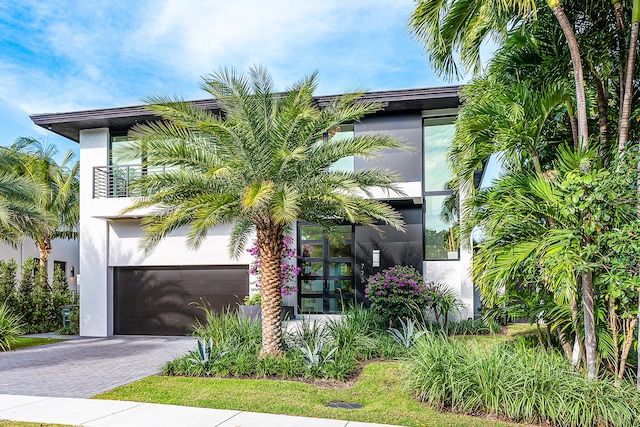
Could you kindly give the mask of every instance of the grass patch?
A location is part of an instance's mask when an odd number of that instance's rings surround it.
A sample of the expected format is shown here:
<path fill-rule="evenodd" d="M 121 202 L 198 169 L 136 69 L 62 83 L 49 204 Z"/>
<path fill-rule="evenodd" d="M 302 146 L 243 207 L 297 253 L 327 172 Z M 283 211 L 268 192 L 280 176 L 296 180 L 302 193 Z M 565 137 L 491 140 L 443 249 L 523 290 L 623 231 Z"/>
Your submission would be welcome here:
<path fill-rule="evenodd" d="M 625 382 L 616 388 L 611 378 L 588 381 L 584 373 L 576 371 L 565 357 L 556 352 L 530 346 L 525 341 L 477 348 L 468 343 L 441 336 L 428 335 L 418 343 L 407 363 L 404 375 L 407 386 L 418 399 L 439 408 L 472 414 L 483 413 L 494 414 L 516 421 L 570 427 L 601 426 L 640 426 L 640 396 L 630 382 Z"/>
<path fill-rule="evenodd" d="M 31 347 L 49 344 L 65 341 L 65 339 L 43 338 L 22 337 L 18 337 L 12 345 L 11 350 L 16 350 Z"/>
<path fill-rule="evenodd" d="M 431 427 L 459 426 L 463 427 L 506 426 L 515 425 L 492 420 L 436 411 L 427 405 L 416 401 L 403 389 L 398 379 L 400 375 L 400 362 L 374 362 L 366 365 L 357 381 L 349 388 L 323 388 L 314 384 L 290 381 L 207 378 L 164 377 L 150 377 L 97 396 L 98 399 L 126 400 L 200 407 L 293 415 L 421 427 L 427 425 Z M 336 401 L 360 403 L 365 407 L 357 410 L 326 408 L 324 404 Z"/>
<path fill-rule="evenodd" d="M 476 348 L 486 350 L 490 349 L 497 345 L 514 341 L 521 337 L 532 336 L 536 334 L 536 326 L 527 324 L 512 324 L 503 329 L 500 333 L 491 335 L 462 335 L 454 337 L 456 340 L 467 343 Z"/>

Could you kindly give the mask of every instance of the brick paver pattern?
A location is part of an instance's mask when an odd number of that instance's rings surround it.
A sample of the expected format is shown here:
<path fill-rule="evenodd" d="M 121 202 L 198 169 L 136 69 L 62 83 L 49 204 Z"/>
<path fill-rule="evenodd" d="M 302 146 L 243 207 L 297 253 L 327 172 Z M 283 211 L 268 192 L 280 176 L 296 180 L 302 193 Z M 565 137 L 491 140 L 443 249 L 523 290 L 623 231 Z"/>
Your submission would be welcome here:
<path fill-rule="evenodd" d="M 106 338 L 86 338 L 8 352 L 0 353 L 0 394 L 86 398 L 158 373 L 166 362 L 195 348 L 195 339 L 188 337 L 133 337 L 118 336 Z"/>

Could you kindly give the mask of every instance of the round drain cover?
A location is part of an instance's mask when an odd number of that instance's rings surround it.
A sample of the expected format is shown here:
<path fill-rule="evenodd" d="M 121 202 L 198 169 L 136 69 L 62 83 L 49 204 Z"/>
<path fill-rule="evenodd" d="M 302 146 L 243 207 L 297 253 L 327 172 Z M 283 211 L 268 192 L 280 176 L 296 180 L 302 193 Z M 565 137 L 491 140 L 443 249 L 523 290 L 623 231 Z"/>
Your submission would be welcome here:
<path fill-rule="evenodd" d="M 347 402 L 331 402 L 324 405 L 327 407 L 335 408 L 352 409 L 359 409 L 363 407 L 363 405 L 355 403 Z"/>

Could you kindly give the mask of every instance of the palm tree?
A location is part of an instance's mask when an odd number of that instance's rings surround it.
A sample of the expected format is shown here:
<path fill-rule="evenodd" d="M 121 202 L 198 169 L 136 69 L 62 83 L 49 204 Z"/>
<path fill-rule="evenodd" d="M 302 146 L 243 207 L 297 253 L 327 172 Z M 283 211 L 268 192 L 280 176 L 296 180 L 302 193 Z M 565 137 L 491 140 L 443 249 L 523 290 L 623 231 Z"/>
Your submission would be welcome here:
<path fill-rule="evenodd" d="M 408 26 L 417 39 L 425 45 L 433 66 L 437 71 L 449 76 L 460 76 L 461 72 L 472 70 L 477 73 L 481 70 L 480 51 L 483 42 L 490 39 L 504 42 L 509 29 L 531 19 L 536 19 L 536 0 L 417 0 L 417 5 L 408 22 Z M 571 56 L 574 75 L 578 131 L 578 140 L 584 149 L 588 146 L 587 108 L 581 57 L 574 30 L 565 13 L 560 0 L 546 0 L 547 5 L 552 11 L 564 33 Z M 459 55 L 461 65 L 456 64 L 455 55 Z"/>
<path fill-rule="evenodd" d="M 460 69 L 454 57 L 459 56 L 463 70 L 480 71 L 480 49 L 483 42 L 491 38 L 499 42 L 504 40 L 510 28 L 522 28 L 521 23 L 536 17 L 536 0 L 417 0 L 417 6 L 410 18 L 408 24 L 411 31 L 426 47 L 435 69 L 451 76 L 459 75 Z M 576 113 L 576 131 L 578 144 L 583 151 L 587 151 L 589 144 L 589 135 L 587 107 L 581 53 L 574 29 L 565 12 L 560 0 L 546 0 L 547 5 L 555 17 L 564 35 L 570 53 L 575 87 Z M 582 289 L 587 345 L 588 373 L 590 378 L 596 378 L 596 354 L 593 279 L 592 273 L 582 274 Z M 635 52 L 640 14 L 640 9 L 636 9 L 635 0 L 632 33 L 629 52 Z M 628 123 L 628 113 L 632 110 L 624 105 L 620 119 L 621 123 Z M 580 11 L 592 6 L 576 1 L 575 7 Z M 635 55 L 629 54 L 627 60 L 632 72 Z M 622 88 L 631 94 L 633 79 L 628 79 L 629 86 Z M 589 164 L 585 163 L 583 172 L 588 172 Z M 586 237 L 585 245 L 590 244 L 590 236 Z"/>
<path fill-rule="evenodd" d="M 44 188 L 26 177 L 16 173 L 16 166 L 20 163 L 12 150 L 2 147 L 0 151 L 0 240 L 13 245 L 18 244 L 29 230 L 40 226 L 47 219 L 47 215 L 40 209 Z"/>
<path fill-rule="evenodd" d="M 56 146 L 44 144 L 32 138 L 20 138 L 10 148 L 20 160 L 15 169 L 17 173 L 32 181 L 42 188 L 43 194 L 39 207 L 47 215 L 46 220 L 25 230 L 25 234 L 34 239 L 39 251 L 41 269 L 46 267 L 48 258 L 52 250 L 52 241 L 57 238 L 72 239 L 77 239 L 78 235 L 77 226 L 79 219 L 79 183 L 78 176 L 79 166 L 78 162 L 71 164 L 74 153 L 70 150 L 66 153 L 60 164 L 56 163 L 55 158 L 57 151 Z"/>
<path fill-rule="evenodd" d="M 329 166 L 347 155 L 373 159 L 385 150 L 403 148 L 403 144 L 392 136 L 366 135 L 347 140 L 333 141 L 331 136 L 336 127 L 382 109 L 380 104 L 359 100 L 361 93 L 351 93 L 336 98 L 323 108 L 319 108 L 313 97 L 317 77 L 315 72 L 294 84 L 284 93 L 274 93 L 272 78 L 263 67 L 252 67 L 246 77 L 226 68 L 203 78 L 202 88 L 214 97 L 220 109 L 220 116 L 182 101 L 160 96 L 148 97 L 149 110 L 165 120 L 136 126 L 130 133 L 154 164 L 166 167 L 166 173 L 145 175 L 138 184 L 144 195 L 126 211 L 152 206 L 154 212 L 142 220 L 144 235 L 143 248 L 149 250 L 177 227 L 190 226 L 187 243 L 191 247 L 198 247 L 212 227 L 222 224 L 234 224 L 229 248 L 236 257 L 243 251 L 251 234 L 256 233 L 261 263 L 262 319 L 262 355 L 278 356 L 282 354 L 280 257 L 283 250 L 283 234 L 295 220 L 305 220 L 321 225 L 330 236 L 335 223 L 345 221 L 375 227 L 375 221 L 381 221 L 399 229 L 403 228 L 402 217 L 387 204 L 368 198 L 372 186 L 398 193 L 396 185 L 400 178 L 387 170 L 332 171 Z"/>

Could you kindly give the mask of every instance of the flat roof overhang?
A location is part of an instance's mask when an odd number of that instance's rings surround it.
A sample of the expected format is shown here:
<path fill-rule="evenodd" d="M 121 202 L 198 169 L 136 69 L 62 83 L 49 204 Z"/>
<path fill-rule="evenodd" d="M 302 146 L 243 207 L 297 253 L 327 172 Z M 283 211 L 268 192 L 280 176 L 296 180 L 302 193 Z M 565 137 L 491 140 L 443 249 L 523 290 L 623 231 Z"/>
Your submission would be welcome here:
<path fill-rule="evenodd" d="M 152 114 L 143 106 L 134 106 L 60 113 L 34 114 L 29 116 L 35 124 L 73 141 L 79 142 L 79 131 L 85 129 L 106 128 L 122 130 L 127 130 L 137 123 L 160 120 L 158 116 Z M 459 96 L 460 86 L 446 86 L 442 87 L 372 92 L 364 93 L 361 99 L 383 103 L 385 112 L 395 112 L 413 110 L 422 110 L 455 108 L 459 107 Z M 212 111 L 218 111 L 219 107 L 215 99 L 190 101 L 197 107 Z M 324 107 L 339 95 L 315 96 L 316 103 L 320 107 Z"/>

